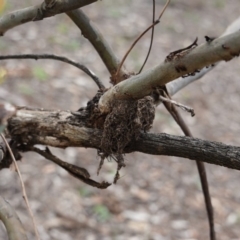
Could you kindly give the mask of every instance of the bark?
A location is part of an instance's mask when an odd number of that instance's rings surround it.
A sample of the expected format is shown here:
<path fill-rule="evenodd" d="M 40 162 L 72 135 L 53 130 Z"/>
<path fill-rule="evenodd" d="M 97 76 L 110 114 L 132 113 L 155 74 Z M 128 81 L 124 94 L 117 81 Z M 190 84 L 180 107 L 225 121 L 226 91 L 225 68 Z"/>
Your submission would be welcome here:
<path fill-rule="evenodd" d="M 71 147 L 83 147 L 99 149 L 100 144 L 101 146 L 102 132 L 100 129 L 94 129 L 85 127 L 85 123 L 74 116 L 70 112 L 62 111 L 19 109 L 16 115 L 8 120 L 8 126 L 10 137 L 20 143 L 31 144 L 29 145 L 40 144 L 62 148 Z M 221 143 L 208 141 L 184 136 L 175 136 L 163 133 L 159 134 L 147 133 L 142 133 L 139 138 L 133 142 L 125 149 L 125 153 L 130 153 L 136 151 L 148 154 L 157 155 L 164 155 L 181 157 L 222 166 L 238 170 L 240 170 L 240 147 L 232 146 Z"/>
<path fill-rule="evenodd" d="M 45 0 L 44 2 L 38 5 L 29 7 L 15 11 L 5 15 L 4 16 L 0 18 L 0 35 L 3 36 L 8 30 L 13 28 L 17 26 L 28 22 L 41 20 L 45 18 L 54 16 L 54 15 L 80 8 L 86 5 L 88 5 L 97 1 L 98 0 Z"/>
<path fill-rule="evenodd" d="M 81 31 L 83 36 L 87 39 L 88 39 L 101 58 L 106 67 L 111 75 L 111 76 L 115 74 L 118 68 L 120 62 L 118 58 L 116 57 L 114 52 L 111 48 L 101 32 L 94 25 L 91 21 L 84 13 L 84 12 L 79 9 L 69 12 L 67 12 L 67 14 L 70 18 L 76 25 Z M 124 71 L 121 71 L 119 75 L 123 76 L 125 75 Z"/>
<path fill-rule="evenodd" d="M 182 76 L 189 74 L 194 74 L 204 67 L 209 66 L 223 60 L 227 62 L 240 54 L 240 30 L 216 39 L 184 52 L 167 57 L 164 62 L 152 68 L 145 71 L 139 75 L 135 75 L 109 89 L 101 98 L 99 102 L 99 106 L 102 112 L 109 112 L 111 108 L 111 102 L 116 99 L 120 100 L 137 99 L 143 98 L 145 96 L 150 94 L 153 90 L 166 84 Z"/>

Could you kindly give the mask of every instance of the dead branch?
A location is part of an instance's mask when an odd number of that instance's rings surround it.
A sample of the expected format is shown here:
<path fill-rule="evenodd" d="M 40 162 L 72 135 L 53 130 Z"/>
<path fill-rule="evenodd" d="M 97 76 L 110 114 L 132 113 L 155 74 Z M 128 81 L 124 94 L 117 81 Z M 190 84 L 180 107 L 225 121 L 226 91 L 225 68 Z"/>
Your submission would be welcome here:
<path fill-rule="evenodd" d="M 90 175 L 86 169 L 84 168 L 79 167 L 75 165 L 70 164 L 61 160 L 57 157 L 51 153 L 51 152 L 48 147 L 44 150 L 41 150 L 38 148 L 31 146 L 26 146 L 25 145 L 24 150 L 29 151 L 33 151 L 39 154 L 49 160 L 55 163 L 63 168 L 74 177 L 91 186 L 96 187 L 102 189 L 104 189 L 110 186 L 111 184 L 107 182 L 104 182 L 100 183 L 95 181 L 90 178 Z"/>
<path fill-rule="evenodd" d="M 40 59 L 51 59 L 61 61 L 69 64 L 76 67 L 81 70 L 94 80 L 94 81 L 100 89 L 105 89 L 105 87 L 100 79 L 89 69 L 84 65 L 77 62 L 71 60 L 65 57 L 52 54 L 20 54 L 16 55 L 0 55 L 0 60 L 13 59 L 33 59 L 37 60 Z"/>
<path fill-rule="evenodd" d="M 153 25 L 151 33 L 150 43 L 147 54 L 143 63 L 139 71 L 138 70 L 138 74 L 140 74 L 145 66 L 147 62 L 151 52 L 153 44 L 154 37 L 154 33 L 155 25 Z M 155 0 L 151 1 L 153 2 L 152 17 L 152 24 L 154 24 L 155 20 L 155 7 L 156 9 L 155 4 L 156 6 Z"/>
<path fill-rule="evenodd" d="M 201 161 L 196 161 L 196 163 L 201 183 L 206 208 L 209 225 L 210 235 L 210 239 L 212 240 L 216 240 L 216 237 L 214 223 L 214 212 L 212 204 L 207 175 L 204 163 Z M 179 112 L 176 108 L 174 104 L 170 102 L 163 102 L 163 103 L 165 107 L 172 116 L 175 121 L 179 126 L 185 135 L 189 137 L 193 137 L 192 133 Z M 170 97 L 168 92 L 167 92 L 166 88 L 163 88 L 162 95 L 167 96 L 171 101 L 171 97 Z"/>
<path fill-rule="evenodd" d="M 11 139 L 21 144 L 26 144 L 30 145 L 39 144 L 61 148 L 72 147 L 86 147 L 98 149 L 101 145 L 102 135 L 102 130 L 85 127 L 85 123 L 78 118 L 75 118 L 70 112 L 62 111 L 45 111 L 20 109 L 17 112 L 16 116 L 11 117 L 8 121 L 8 127 Z M 196 160 L 238 170 L 240 170 L 240 147 L 232 146 L 221 143 L 208 141 L 195 138 L 179 136 L 174 136 L 166 134 L 141 133 L 139 138 L 124 149 L 124 153 L 128 153 L 136 151 L 148 154 L 157 155 L 163 155 L 174 156 Z"/>
<path fill-rule="evenodd" d="M 164 102 L 166 102 L 171 103 L 171 104 L 176 106 L 180 108 L 185 111 L 190 113 L 192 117 L 196 115 L 195 114 L 194 109 L 190 107 L 177 102 L 171 99 L 161 96 L 160 95 L 160 99 Z"/>

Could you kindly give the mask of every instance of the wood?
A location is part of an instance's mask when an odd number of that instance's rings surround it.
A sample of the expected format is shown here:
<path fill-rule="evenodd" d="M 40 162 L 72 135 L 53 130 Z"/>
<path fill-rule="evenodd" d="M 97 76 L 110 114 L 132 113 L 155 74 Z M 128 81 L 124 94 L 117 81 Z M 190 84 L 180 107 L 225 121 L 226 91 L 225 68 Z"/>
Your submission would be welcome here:
<path fill-rule="evenodd" d="M 56 111 L 20 109 L 15 116 L 9 119 L 8 124 L 9 133 L 11 138 L 19 142 L 31 144 L 40 144 L 62 148 L 71 147 L 85 147 L 98 149 L 100 145 L 102 136 L 102 130 L 88 128 L 84 126 L 84 122 L 73 116 L 70 112 L 64 111 Z M 240 170 L 240 147 L 232 146 L 221 143 L 208 141 L 190 137 L 182 136 L 175 136 L 163 133 L 159 134 L 147 133 L 142 133 L 139 138 L 129 146 L 126 149 L 125 153 L 130 153 L 136 151 L 148 154 L 174 156 L 200 161 L 230 168 Z"/>

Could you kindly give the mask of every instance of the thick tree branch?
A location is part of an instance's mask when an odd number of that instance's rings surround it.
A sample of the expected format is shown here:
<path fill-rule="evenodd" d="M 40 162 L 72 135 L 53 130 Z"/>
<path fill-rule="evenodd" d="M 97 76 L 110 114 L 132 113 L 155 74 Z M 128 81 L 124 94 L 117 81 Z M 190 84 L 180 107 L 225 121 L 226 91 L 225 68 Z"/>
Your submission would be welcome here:
<path fill-rule="evenodd" d="M 196 73 L 194 76 L 190 76 L 183 78 L 179 78 L 171 82 L 170 82 L 166 85 L 169 95 L 171 96 L 173 95 L 185 87 L 189 84 L 192 83 L 197 80 L 200 79 L 206 74 L 213 69 L 215 69 L 213 68 L 221 62 L 218 62 L 214 64 L 214 66 L 207 67 L 203 68 L 200 72 Z M 229 25 L 225 31 L 221 36 L 225 36 L 229 34 L 233 33 L 240 30 L 240 17 L 237 19 Z"/>
<path fill-rule="evenodd" d="M 18 10 L 5 15 L 4 16 L 0 18 L 0 36 L 3 36 L 6 31 L 17 26 L 28 22 L 41 20 L 48 17 L 54 16 L 54 15 L 69 11 L 80 8 L 86 5 L 88 5 L 97 1 L 98 0 L 45 0 L 43 3 L 38 5 Z"/>
<path fill-rule="evenodd" d="M 198 70 L 222 60 L 228 61 L 240 54 L 240 31 L 218 38 L 210 42 L 207 42 L 183 54 L 174 56 L 174 58 L 170 60 L 166 60 L 162 63 L 138 75 L 133 76 L 125 81 L 121 82 L 110 89 L 102 96 L 99 102 L 99 105 L 102 112 L 107 112 L 110 110 L 111 102 L 115 100 L 139 99 L 151 93 L 154 89 L 164 85 L 169 82 L 173 81 L 175 79 L 184 75 L 196 72 Z"/>
<path fill-rule="evenodd" d="M 84 127 L 84 123 L 72 116 L 70 112 L 60 111 L 38 111 L 22 109 L 17 111 L 16 115 L 8 120 L 8 128 L 10 133 L 10 137 L 20 143 L 31 144 L 40 144 L 63 148 L 70 147 L 86 147 L 98 149 L 101 144 L 102 135 L 102 131 L 97 129 L 92 129 Z M 142 133 L 137 141 L 131 143 L 125 151 L 127 153 L 136 151 L 148 154 L 157 155 L 163 155 L 174 156 L 196 160 L 218 165 L 238 170 L 240 170 L 240 147 L 231 146 L 216 142 L 212 142 L 189 137 L 182 137 L 165 134 Z"/>
<path fill-rule="evenodd" d="M 146 134 L 142 134 L 139 140 L 135 143 L 128 149 L 131 151 L 137 151 L 142 152 L 147 154 L 158 155 L 164 155 L 173 156 L 195 160 L 217 165 L 238 170 L 240 170 L 240 147 L 232 146 L 221 143 L 208 141 L 195 138 L 174 136 L 166 134 L 155 134 L 150 133 Z"/>
<path fill-rule="evenodd" d="M 67 14 L 71 19 L 78 27 L 81 31 L 84 37 L 88 39 L 98 53 L 108 70 L 111 75 L 115 74 L 118 68 L 120 62 L 115 55 L 115 54 L 103 36 L 84 13 L 82 10 L 78 9 L 73 11 L 67 12 Z M 122 70 L 119 75 L 124 77 L 124 73 Z"/>
<path fill-rule="evenodd" d="M 79 122 L 79 120 L 71 120 L 72 116 L 74 118 L 71 112 L 64 111 L 38 110 L 36 111 L 32 110 L 22 109 L 17 111 L 16 116 L 8 120 L 8 127 L 11 134 L 11 138 L 16 139 L 21 142 L 31 144 L 41 144 L 43 145 L 64 148 L 71 146 L 74 147 L 85 147 L 98 148 L 101 141 L 101 131 L 84 127 L 84 123 Z M 37 132 L 36 129 L 39 129 L 41 133 Z"/>

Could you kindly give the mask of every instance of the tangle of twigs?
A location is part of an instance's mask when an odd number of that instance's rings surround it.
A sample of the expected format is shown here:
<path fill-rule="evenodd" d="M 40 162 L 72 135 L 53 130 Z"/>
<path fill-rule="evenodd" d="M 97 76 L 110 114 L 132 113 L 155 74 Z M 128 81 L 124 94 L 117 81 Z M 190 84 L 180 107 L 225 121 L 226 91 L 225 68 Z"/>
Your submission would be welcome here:
<path fill-rule="evenodd" d="M 160 20 L 163 14 L 168 6 L 170 2 L 170 0 L 167 0 L 167 1 L 164 7 L 156 21 L 148 27 L 145 31 L 141 33 L 139 37 L 135 40 L 129 49 L 124 56 L 119 65 L 118 69 L 116 73 L 116 76 L 118 76 L 121 69 L 127 57 L 133 48 L 142 37 L 143 36 L 151 29 L 160 22 Z"/>

